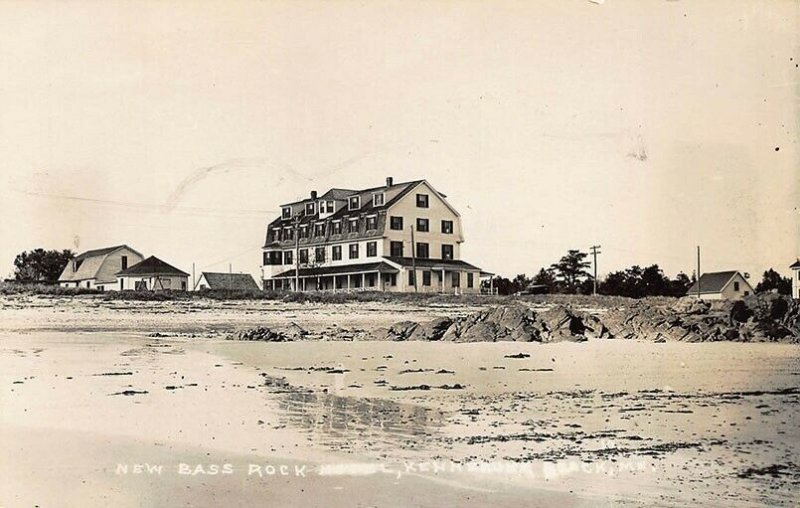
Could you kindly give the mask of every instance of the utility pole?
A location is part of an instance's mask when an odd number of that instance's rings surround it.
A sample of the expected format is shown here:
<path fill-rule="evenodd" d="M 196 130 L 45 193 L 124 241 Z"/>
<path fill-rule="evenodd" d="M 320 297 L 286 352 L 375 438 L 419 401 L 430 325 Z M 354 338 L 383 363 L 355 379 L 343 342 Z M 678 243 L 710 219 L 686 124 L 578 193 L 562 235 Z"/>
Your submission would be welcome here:
<path fill-rule="evenodd" d="M 195 275 L 195 264 L 193 261 L 192 266 L 192 290 L 194 290 L 196 286 Z"/>
<path fill-rule="evenodd" d="M 701 262 L 700 247 L 698 244 L 697 249 L 697 295 L 698 299 L 701 298 L 701 274 L 700 270 Z"/>
<path fill-rule="evenodd" d="M 602 247 L 599 245 L 593 245 L 590 249 L 593 255 L 593 270 L 594 274 L 593 283 L 593 295 L 597 296 L 597 255 L 602 253 L 598 250 Z"/>
<path fill-rule="evenodd" d="M 300 267 L 299 254 L 299 232 L 300 216 L 298 213 L 294 218 L 293 226 L 295 243 L 295 250 L 294 254 L 295 262 L 295 291 L 298 292 L 300 291 L 299 284 L 299 271 Z"/>
<path fill-rule="evenodd" d="M 416 265 L 415 242 L 414 231 L 414 227 L 410 225 L 411 233 L 411 243 L 412 265 L 414 286 L 415 292 L 418 292 L 417 276 Z"/>

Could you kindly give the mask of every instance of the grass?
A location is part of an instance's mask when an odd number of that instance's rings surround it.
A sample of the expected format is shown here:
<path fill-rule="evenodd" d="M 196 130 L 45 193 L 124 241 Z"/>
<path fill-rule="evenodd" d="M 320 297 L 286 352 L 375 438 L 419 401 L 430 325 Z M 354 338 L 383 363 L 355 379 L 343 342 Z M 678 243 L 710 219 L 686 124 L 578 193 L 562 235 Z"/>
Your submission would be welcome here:
<path fill-rule="evenodd" d="M 560 304 L 583 307 L 617 307 L 629 305 L 636 301 L 626 297 L 554 294 L 546 295 L 496 296 L 480 295 L 459 295 L 435 293 L 394 293 L 375 291 L 331 292 L 288 292 L 249 290 L 204 290 L 195 292 L 175 291 L 112 291 L 102 292 L 95 289 L 79 288 L 63 288 L 56 285 L 34 284 L 20 284 L 12 282 L 0 282 L 0 295 L 41 295 L 59 297 L 72 297 L 82 295 L 94 295 L 108 301 L 188 301 L 198 299 L 207 299 L 219 301 L 246 300 L 265 300 L 295 303 L 322 303 L 333 304 L 371 302 L 433 304 L 500 305 L 518 302 L 549 304 Z M 676 300 L 665 296 L 645 299 L 652 303 L 668 304 Z"/>

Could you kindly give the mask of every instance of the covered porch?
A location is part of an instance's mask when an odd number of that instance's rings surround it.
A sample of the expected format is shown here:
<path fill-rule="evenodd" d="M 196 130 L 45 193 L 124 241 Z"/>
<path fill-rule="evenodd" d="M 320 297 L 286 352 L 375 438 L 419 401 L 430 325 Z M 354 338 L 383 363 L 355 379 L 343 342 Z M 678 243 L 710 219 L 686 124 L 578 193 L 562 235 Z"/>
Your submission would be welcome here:
<path fill-rule="evenodd" d="M 383 262 L 358 265 L 318 268 L 301 268 L 298 275 L 294 269 L 286 271 L 264 281 L 264 290 L 311 291 L 349 291 L 362 290 L 384 291 L 391 290 L 397 286 L 397 275 L 399 270 Z"/>

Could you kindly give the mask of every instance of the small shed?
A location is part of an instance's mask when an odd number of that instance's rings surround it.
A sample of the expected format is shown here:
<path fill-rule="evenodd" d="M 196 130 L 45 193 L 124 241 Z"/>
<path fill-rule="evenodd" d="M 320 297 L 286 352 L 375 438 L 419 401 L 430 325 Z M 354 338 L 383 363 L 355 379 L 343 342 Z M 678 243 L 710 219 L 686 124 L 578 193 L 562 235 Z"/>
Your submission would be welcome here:
<path fill-rule="evenodd" d="M 151 255 L 150 257 L 116 274 L 117 280 L 117 289 L 122 290 L 187 290 L 189 274 Z"/>
<path fill-rule="evenodd" d="M 705 273 L 701 276 L 699 281 L 693 284 L 686 294 L 689 296 L 698 296 L 702 299 L 715 300 L 735 300 L 753 294 L 754 290 L 745 277 L 738 271 L 724 271 L 720 272 Z"/>
<path fill-rule="evenodd" d="M 258 291 L 259 287 L 251 274 L 234 273 L 202 272 L 200 277 L 195 285 L 194 290 L 203 290 L 207 289 L 216 290 L 253 290 Z"/>

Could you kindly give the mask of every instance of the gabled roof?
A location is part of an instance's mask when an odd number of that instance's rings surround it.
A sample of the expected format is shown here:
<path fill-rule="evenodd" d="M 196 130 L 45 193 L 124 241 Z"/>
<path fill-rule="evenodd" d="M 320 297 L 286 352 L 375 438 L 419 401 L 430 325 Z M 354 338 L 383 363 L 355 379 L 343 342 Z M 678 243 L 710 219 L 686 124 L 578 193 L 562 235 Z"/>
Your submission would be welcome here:
<path fill-rule="evenodd" d="M 75 257 L 76 260 L 84 259 L 90 257 L 100 256 L 104 256 L 122 248 L 127 248 L 136 253 L 140 255 L 142 254 L 131 248 L 126 245 L 125 244 L 104 248 L 86 251 L 82 253 Z"/>
<path fill-rule="evenodd" d="M 720 293 L 736 275 L 740 273 L 737 271 L 724 271 L 722 272 L 718 272 L 704 273 L 700 279 L 700 293 Z M 697 294 L 697 282 L 695 282 L 688 291 L 687 294 Z"/>
<path fill-rule="evenodd" d="M 800 260 L 799 258 L 796 262 L 789 266 L 791 267 L 788 267 L 792 269 L 799 268 L 800 268 Z"/>
<path fill-rule="evenodd" d="M 189 274 L 178 269 L 173 266 L 168 264 L 154 256 L 151 256 L 146 259 L 128 268 L 117 273 L 116 275 L 177 275 L 188 276 Z"/>
<path fill-rule="evenodd" d="M 78 255 L 69 262 L 62 272 L 59 278 L 61 282 L 86 280 L 95 279 L 107 256 L 118 250 L 125 248 L 138 255 L 143 257 L 141 253 L 124 244 L 115 246 L 86 251 Z M 78 270 L 72 271 L 73 263 L 78 264 Z"/>
<path fill-rule="evenodd" d="M 223 289 L 246 290 L 258 290 L 259 288 L 256 282 L 250 274 L 232 273 L 202 272 L 200 279 L 204 278 L 210 289 Z"/>

